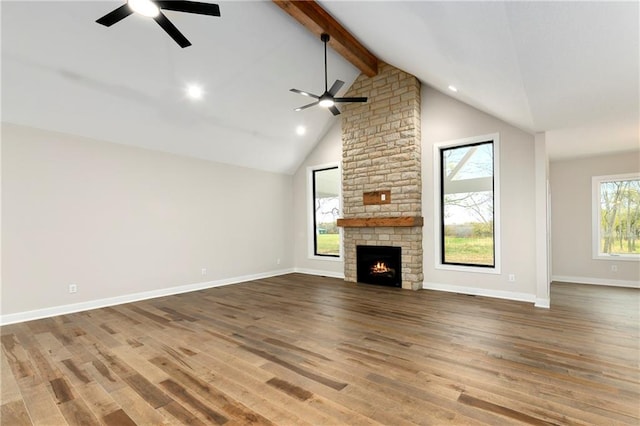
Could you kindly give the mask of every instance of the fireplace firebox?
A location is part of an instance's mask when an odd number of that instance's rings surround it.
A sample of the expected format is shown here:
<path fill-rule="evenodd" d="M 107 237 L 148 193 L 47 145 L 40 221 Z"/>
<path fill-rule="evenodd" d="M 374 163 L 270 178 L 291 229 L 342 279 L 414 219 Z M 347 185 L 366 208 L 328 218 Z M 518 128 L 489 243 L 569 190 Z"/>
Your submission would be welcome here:
<path fill-rule="evenodd" d="M 357 281 L 361 283 L 398 287 L 402 286 L 401 261 L 401 247 L 385 246 L 367 246 L 357 245 L 356 252 Z"/>

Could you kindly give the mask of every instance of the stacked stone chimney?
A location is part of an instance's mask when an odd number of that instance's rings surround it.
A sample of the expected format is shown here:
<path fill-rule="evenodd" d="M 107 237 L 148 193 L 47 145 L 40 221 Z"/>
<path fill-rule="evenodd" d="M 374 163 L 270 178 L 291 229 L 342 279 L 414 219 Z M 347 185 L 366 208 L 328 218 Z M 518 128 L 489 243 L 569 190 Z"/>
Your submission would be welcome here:
<path fill-rule="evenodd" d="M 380 63 L 378 75 L 370 78 L 360 74 L 345 96 L 368 96 L 368 103 L 347 104 L 343 107 L 342 120 L 342 138 L 343 148 L 342 169 L 343 217 L 338 224 L 344 227 L 345 280 L 356 282 L 356 245 L 395 246 L 402 248 L 402 287 L 406 289 L 420 289 L 423 281 L 421 156 L 420 111 L 420 83 L 415 77 L 387 64 Z"/>

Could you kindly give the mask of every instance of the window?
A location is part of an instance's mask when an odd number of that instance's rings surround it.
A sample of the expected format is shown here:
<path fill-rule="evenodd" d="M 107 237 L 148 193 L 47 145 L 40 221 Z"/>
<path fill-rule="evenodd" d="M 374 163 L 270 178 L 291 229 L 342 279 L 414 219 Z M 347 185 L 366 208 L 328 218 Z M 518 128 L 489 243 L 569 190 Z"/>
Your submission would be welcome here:
<path fill-rule="evenodd" d="M 337 258 L 341 256 L 341 246 L 340 231 L 337 225 L 337 219 L 340 215 L 340 194 L 341 176 L 340 169 L 336 166 L 311 169 L 312 217 L 312 227 L 313 239 L 312 256 L 332 257 Z"/>
<path fill-rule="evenodd" d="M 472 268 L 486 272 L 499 273 L 498 226 L 498 219 L 497 150 L 497 134 L 488 137 L 476 138 L 436 145 L 440 187 L 438 193 L 439 216 L 437 226 L 439 245 L 437 252 L 439 256 L 438 266 L 451 269 Z"/>
<path fill-rule="evenodd" d="M 640 173 L 622 175 L 593 177 L 593 236 L 594 258 L 603 259 L 614 257 L 618 260 L 640 260 L 640 208 Z"/>

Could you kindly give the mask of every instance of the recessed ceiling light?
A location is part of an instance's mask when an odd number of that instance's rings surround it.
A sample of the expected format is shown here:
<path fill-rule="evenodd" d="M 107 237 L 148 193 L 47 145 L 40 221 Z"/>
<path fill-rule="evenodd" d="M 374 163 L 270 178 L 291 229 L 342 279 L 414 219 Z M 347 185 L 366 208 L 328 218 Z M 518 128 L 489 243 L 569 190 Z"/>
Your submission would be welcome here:
<path fill-rule="evenodd" d="M 204 93 L 202 87 L 196 84 L 189 84 L 186 89 L 186 93 L 189 98 L 194 100 L 198 100 L 202 98 Z"/>
<path fill-rule="evenodd" d="M 157 6 L 153 2 L 149 0 L 128 0 L 128 4 L 131 9 L 135 12 L 147 17 L 155 17 L 159 15 L 159 10 Z"/>
<path fill-rule="evenodd" d="M 301 125 L 300 125 L 296 127 L 296 133 L 301 136 L 305 134 L 306 132 L 306 127 Z"/>
<path fill-rule="evenodd" d="M 448 88 L 450 90 L 453 92 L 457 92 L 458 90 L 455 86 L 451 85 L 449 85 Z"/>

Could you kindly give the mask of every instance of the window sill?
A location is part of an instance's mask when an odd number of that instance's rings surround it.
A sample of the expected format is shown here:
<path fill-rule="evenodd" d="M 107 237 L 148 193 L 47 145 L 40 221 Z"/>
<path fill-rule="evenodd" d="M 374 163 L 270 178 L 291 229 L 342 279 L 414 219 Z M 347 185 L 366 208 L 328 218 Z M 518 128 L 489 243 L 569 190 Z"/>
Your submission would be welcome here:
<path fill-rule="evenodd" d="M 443 270 L 459 272 L 472 273 L 478 273 L 499 275 L 501 273 L 500 269 L 496 267 L 490 268 L 470 266 L 447 265 L 441 264 L 436 264 L 435 269 L 439 270 Z"/>
<path fill-rule="evenodd" d="M 344 261 L 343 257 L 341 256 L 337 257 L 329 256 L 325 256 L 309 255 L 308 258 L 310 260 L 328 261 L 331 262 L 340 262 Z"/>
<path fill-rule="evenodd" d="M 636 262 L 640 261 L 640 255 L 594 255 L 593 258 L 594 260 L 617 261 L 627 261 Z"/>

